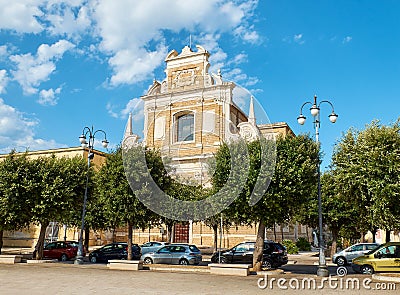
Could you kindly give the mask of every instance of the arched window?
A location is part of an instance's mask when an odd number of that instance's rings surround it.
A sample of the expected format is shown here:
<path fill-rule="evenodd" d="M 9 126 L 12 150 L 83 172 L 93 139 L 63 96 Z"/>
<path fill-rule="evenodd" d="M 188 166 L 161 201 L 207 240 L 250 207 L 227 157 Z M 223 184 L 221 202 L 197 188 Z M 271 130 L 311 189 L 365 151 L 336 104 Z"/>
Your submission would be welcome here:
<path fill-rule="evenodd" d="M 183 113 L 185 114 L 180 114 L 176 116 L 176 133 L 175 140 L 176 142 L 187 141 L 193 141 L 194 139 L 194 114 L 192 113 Z"/>

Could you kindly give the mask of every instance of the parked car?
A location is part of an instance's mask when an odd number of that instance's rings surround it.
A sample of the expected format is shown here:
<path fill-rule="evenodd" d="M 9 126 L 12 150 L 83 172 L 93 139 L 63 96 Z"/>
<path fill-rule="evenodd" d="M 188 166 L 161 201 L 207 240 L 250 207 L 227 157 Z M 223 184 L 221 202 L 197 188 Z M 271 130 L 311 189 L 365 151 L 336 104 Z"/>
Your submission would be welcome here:
<path fill-rule="evenodd" d="M 153 252 L 158 250 L 163 247 L 170 244 L 168 242 L 164 242 L 152 241 L 151 242 L 143 243 L 145 244 L 141 245 L 141 251 L 142 255 L 149 252 Z"/>
<path fill-rule="evenodd" d="M 128 255 L 128 244 L 121 242 L 114 243 L 108 244 L 100 248 L 93 251 L 89 254 L 89 258 L 90 262 L 94 263 L 101 262 L 108 262 L 108 260 L 117 259 L 127 259 Z M 141 250 L 138 244 L 132 244 L 132 255 L 134 260 L 139 260 L 141 256 Z"/>
<path fill-rule="evenodd" d="M 351 263 L 353 259 L 363 255 L 368 252 L 378 247 L 380 245 L 377 243 L 359 243 L 351 246 L 339 252 L 334 254 L 332 258 L 332 262 L 337 264 L 339 266 L 343 266 Z"/>
<path fill-rule="evenodd" d="M 384 244 L 383 244 L 367 253 L 354 259 L 352 265 L 353 270 L 358 273 L 369 274 L 376 272 L 384 271 L 395 272 L 400 272 L 400 242 L 389 242 Z"/>
<path fill-rule="evenodd" d="M 170 244 L 152 252 L 148 252 L 142 255 L 141 259 L 144 264 L 154 264 L 152 263 L 160 264 L 164 264 L 197 265 L 202 261 L 202 256 L 200 251 L 195 245 L 187 244 Z"/>
<path fill-rule="evenodd" d="M 237 245 L 232 248 L 227 250 L 214 252 L 213 256 L 211 258 L 211 262 L 216 263 L 238 263 L 253 264 L 253 255 L 255 244 L 255 242 L 244 242 Z M 283 265 L 287 264 L 288 260 L 287 252 L 284 246 L 277 242 L 267 240 L 264 241 L 263 260 L 263 267 L 268 269 L 273 268 L 277 268 Z"/>
<path fill-rule="evenodd" d="M 78 242 L 74 241 L 55 241 L 57 242 L 52 242 L 45 245 L 43 252 L 43 258 L 46 258 L 57 259 L 61 261 L 66 261 L 76 257 L 78 249 Z M 38 251 L 34 250 L 33 255 L 34 259 L 36 256 L 37 252 Z M 85 256 L 85 252 L 84 250 L 83 256 Z"/>

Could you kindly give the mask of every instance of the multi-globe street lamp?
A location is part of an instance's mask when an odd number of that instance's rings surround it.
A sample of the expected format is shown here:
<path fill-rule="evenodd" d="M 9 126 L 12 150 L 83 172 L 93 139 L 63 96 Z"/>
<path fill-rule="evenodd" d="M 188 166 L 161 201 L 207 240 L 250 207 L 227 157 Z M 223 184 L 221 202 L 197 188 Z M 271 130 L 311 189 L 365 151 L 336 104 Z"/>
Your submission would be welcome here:
<path fill-rule="evenodd" d="M 104 137 L 102 141 L 102 147 L 107 148 L 109 142 L 107 140 L 105 131 L 99 130 L 94 131 L 92 126 L 91 128 L 87 127 L 84 127 L 82 134 L 79 138 L 82 147 L 87 148 L 88 150 L 87 174 L 86 181 L 82 212 L 81 223 L 81 228 L 80 232 L 78 249 L 77 254 L 75 261 L 75 264 L 83 264 L 83 237 L 85 222 L 86 207 L 87 199 L 88 186 L 90 167 L 91 160 L 94 158 L 94 154 L 92 150 L 93 150 L 95 141 L 95 136 L 97 132 L 103 133 Z M 90 138 L 87 140 L 87 136 Z"/>
<path fill-rule="evenodd" d="M 318 276 L 327 277 L 329 276 L 329 272 L 327 268 L 325 256 L 324 251 L 323 226 L 322 217 L 322 205 L 321 194 L 320 171 L 320 164 L 319 160 L 317 166 L 318 188 L 318 210 L 319 232 L 319 263 L 317 273 Z M 314 118 L 315 136 L 315 140 L 318 145 L 319 143 L 320 115 L 320 107 L 322 103 L 326 103 L 330 105 L 332 109 L 331 113 L 328 117 L 331 122 L 335 123 L 338 117 L 338 115 L 334 112 L 334 108 L 332 103 L 326 100 L 317 103 L 317 97 L 315 94 L 313 103 L 308 101 L 302 104 L 300 111 L 300 116 L 296 119 L 301 126 L 305 123 L 306 119 L 302 112 L 304 106 L 308 104 L 312 105 L 310 109 L 311 114 Z"/>

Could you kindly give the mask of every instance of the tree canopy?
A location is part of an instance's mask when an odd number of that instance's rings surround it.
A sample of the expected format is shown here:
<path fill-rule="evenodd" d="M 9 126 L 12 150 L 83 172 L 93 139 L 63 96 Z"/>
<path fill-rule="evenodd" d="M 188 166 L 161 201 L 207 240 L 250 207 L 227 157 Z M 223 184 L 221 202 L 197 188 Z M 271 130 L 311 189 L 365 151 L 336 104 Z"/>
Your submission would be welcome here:
<path fill-rule="evenodd" d="M 359 131 L 351 129 L 346 133 L 336 146 L 334 152 L 332 160 L 332 173 L 335 180 L 336 192 L 344 197 L 348 205 L 356 209 L 356 215 L 358 216 L 357 227 L 361 233 L 378 228 L 389 230 L 400 227 L 400 204 L 399 200 L 400 192 L 400 119 L 394 123 L 387 126 L 383 125 L 378 121 L 374 121 L 363 130 Z"/>

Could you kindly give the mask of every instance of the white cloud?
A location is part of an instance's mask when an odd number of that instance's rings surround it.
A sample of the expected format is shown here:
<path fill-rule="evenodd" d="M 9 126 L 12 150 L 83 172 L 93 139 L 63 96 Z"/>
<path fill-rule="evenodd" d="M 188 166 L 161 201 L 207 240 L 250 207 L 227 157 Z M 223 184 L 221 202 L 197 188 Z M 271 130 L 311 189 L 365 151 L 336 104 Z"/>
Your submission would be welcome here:
<path fill-rule="evenodd" d="M 0 58 L 6 56 L 8 52 L 7 47 L 6 45 L 1 45 L 0 48 Z"/>
<path fill-rule="evenodd" d="M 43 14 L 39 7 L 44 1 L 34 0 L 22 0 L 14 1 L 4 0 L 0 0 L 0 28 L 25 33 L 38 33 L 42 31 L 43 27 L 38 20 Z"/>
<path fill-rule="evenodd" d="M 61 93 L 61 87 L 58 88 L 54 90 L 51 88 L 48 90 L 41 90 L 39 94 L 40 99 L 39 97 L 38 103 L 45 106 L 53 106 L 57 104 L 58 99 L 57 95 Z"/>
<path fill-rule="evenodd" d="M 343 40 L 342 42 L 343 44 L 348 43 L 352 41 L 352 37 L 350 36 L 346 36 Z"/>
<path fill-rule="evenodd" d="M 249 28 L 245 26 L 240 26 L 235 29 L 234 33 L 242 39 L 247 42 L 252 44 L 256 44 L 260 42 L 260 37 L 258 33 L 253 29 L 253 25 Z"/>
<path fill-rule="evenodd" d="M 46 20 L 50 22 L 51 25 L 48 28 L 51 34 L 56 35 L 65 35 L 74 39 L 80 39 L 80 35 L 85 33 L 85 31 L 90 30 L 90 26 L 92 25 L 92 21 L 90 8 L 87 6 L 81 6 L 84 1 L 77 0 L 79 1 L 70 1 L 69 5 L 67 5 L 63 2 L 53 3 L 52 5 L 48 4 L 47 6 L 50 13 L 46 13 Z"/>
<path fill-rule="evenodd" d="M 116 112 L 114 110 L 115 107 L 110 103 L 107 103 L 106 108 L 109 115 L 114 118 L 119 118 L 119 114 Z"/>
<path fill-rule="evenodd" d="M 303 38 L 303 34 L 301 33 L 297 34 L 294 34 L 296 35 L 290 37 L 288 36 L 283 38 L 282 41 L 287 43 L 291 43 L 293 42 L 301 45 L 305 43 L 305 40 Z"/>
<path fill-rule="evenodd" d="M 299 44 L 304 44 L 305 42 L 303 38 L 303 34 L 297 34 L 296 36 L 295 34 L 293 38 L 294 42 L 295 42 Z"/>
<path fill-rule="evenodd" d="M 231 32 L 240 26 L 240 36 L 245 41 L 253 40 L 256 36 L 246 23 L 246 19 L 250 18 L 253 14 L 253 10 L 258 1 L 223 1 L 219 0 L 201 1 L 196 0 L 174 1 L 124 0 L 116 1 L 106 0 L 97 3 L 93 11 L 99 34 L 101 38 L 101 50 L 111 55 L 109 63 L 114 72 L 109 83 L 114 86 L 126 83 L 130 84 L 147 79 L 155 68 L 161 65 L 167 51 L 166 46 L 161 45 L 155 50 L 148 50 L 147 45 L 152 41 L 161 44 L 166 43 L 163 31 L 179 32 L 183 30 L 194 31 L 201 31 L 205 35 L 209 35 L 217 37 L 219 32 Z M 214 47 L 209 47 L 205 44 L 200 43 L 211 52 Z"/>
<path fill-rule="evenodd" d="M 114 56 L 109 59 L 109 63 L 114 71 L 114 75 L 110 78 L 110 83 L 113 87 L 124 83 L 131 84 L 151 78 L 151 74 L 155 68 L 161 64 L 168 52 L 168 48 L 163 45 L 159 45 L 156 51 L 147 51 L 143 49 L 132 50 L 128 49 L 118 51 Z"/>
<path fill-rule="evenodd" d="M 237 54 L 232 60 L 231 63 L 236 64 L 236 65 L 241 64 L 247 62 L 248 55 L 244 53 L 239 53 L 241 54 Z"/>
<path fill-rule="evenodd" d="M 0 94 L 5 92 L 5 89 L 8 83 L 7 71 L 3 69 L 1 70 L 0 71 Z"/>
<path fill-rule="evenodd" d="M 260 37 L 251 22 L 254 22 L 255 10 L 259 0 L 210 0 L 206 1 L 190 0 L 173 0 L 169 1 L 149 0 L 22 0 L 15 1 L 0 0 L 0 30 L 10 30 L 20 33 L 40 33 L 72 40 L 78 45 L 77 52 L 84 50 L 91 59 L 96 54 L 102 53 L 106 56 L 99 56 L 109 64 L 112 72 L 106 81 L 111 86 L 137 83 L 151 78 L 155 69 L 161 66 L 168 51 L 167 44 L 169 35 L 185 32 L 200 33 L 206 43 L 199 43 L 213 53 L 212 61 L 220 67 L 227 57 L 226 53 L 218 46 L 221 34 L 229 34 L 247 43 L 256 43 L 260 41 Z M 25 94 L 36 94 L 42 81 L 47 81 L 56 68 L 55 62 L 62 57 L 63 51 L 59 54 L 52 48 L 42 48 L 43 52 L 14 55 L 10 58 L 17 65 L 17 70 L 11 72 L 23 89 Z M 155 49 L 154 44 L 158 44 Z"/>
<path fill-rule="evenodd" d="M 35 56 L 31 54 L 14 55 L 10 56 L 10 60 L 16 64 L 17 70 L 12 70 L 13 78 L 22 86 L 25 95 L 38 93 L 37 87 L 43 82 L 48 80 L 50 75 L 56 70 L 55 62 L 59 60 L 67 50 L 69 50 L 75 46 L 70 42 L 65 40 L 61 40 L 50 46 L 46 44 L 40 45 Z"/>
<path fill-rule="evenodd" d="M 22 113 L 13 107 L 4 103 L 3 99 L 0 98 L 0 153 L 9 153 L 13 148 L 19 151 L 23 151 L 27 149 L 32 150 L 48 149 L 65 146 L 57 143 L 53 140 L 46 140 L 35 137 L 34 127 L 38 125 L 38 120 L 27 118 L 25 114 Z"/>
<path fill-rule="evenodd" d="M 256 77 L 251 77 L 244 73 L 243 73 L 242 69 L 238 68 L 234 68 L 229 70 L 223 75 L 224 79 L 229 80 L 230 80 L 245 87 L 253 86 L 259 82 L 260 82 L 258 78 Z"/>
<path fill-rule="evenodd" d="M 110 103 L 106 104 L 106 108 L 110 116 L 117 118 L 124 119 L 128 117 L 129 113 L 132 113 L 133 121 L 138 122 L 144 119 L 144 103 L 142 99 L 138 98 L 134 98 L 129 101 L 128 102 L 123 109 L 119 111 L 114 110 L 118 108 Z"/>
<path fill-rule="evenodd" d="M 132 113 L 132 116 L 133 120 L 137 122 L 143 120 L 144 118 L 144 101 L 139 98 L 134 98 L 130 100 L 125 107 L 121 112 L 121 115 L 125 117 L 130 113 Z"/>

